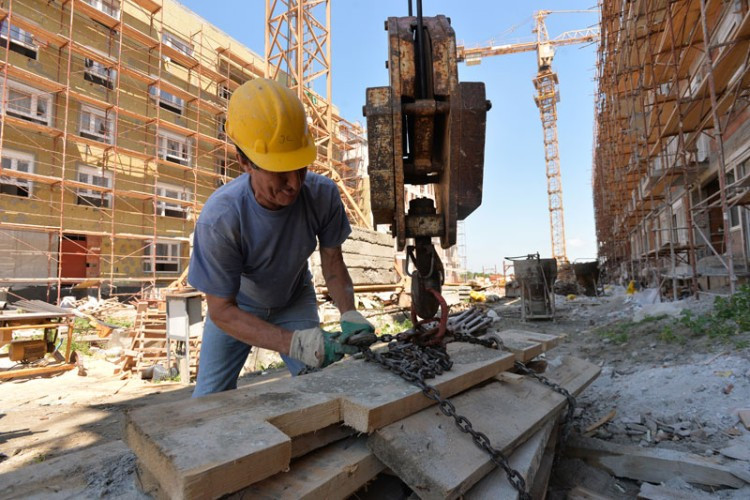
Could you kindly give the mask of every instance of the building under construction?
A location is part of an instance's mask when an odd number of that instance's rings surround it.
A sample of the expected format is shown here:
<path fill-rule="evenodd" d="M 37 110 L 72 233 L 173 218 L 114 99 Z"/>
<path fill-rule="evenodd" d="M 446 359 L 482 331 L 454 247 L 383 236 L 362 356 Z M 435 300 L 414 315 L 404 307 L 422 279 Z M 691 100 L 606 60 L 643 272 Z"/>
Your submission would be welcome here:
<path fill-rule="evenodd" d="M 750 42 L 750 14 L 746 0 L 650 0 L 634 1 L 610 0 L 601 2 L 601 39 L 597 62 L 598 94 L 595 111 L 595 140 L 593 184 L 599 254 L 612 278 L 631 279 L 666 289 L 671 298 L 697 291 L 735 286 L 749 275 L 750 218 L 746 208 L 750 200 L 750 125 L 748 106 Z"/>
<path fill-rule="evenodd" d="M 268 10 L 266 55 L 260 56 L 172 0 L 80 0 L 60 2 L 8 0 L 0 3 L 0 41 L 2 104 L 0 136 L 0 285 L 46 285 L 56 296 L 63 285 L 85 284 L 136 288 L 174 281 L 186 268 L 190 250 L 190 236 L 202 204 L 217 187 L 239 174 L 234 147 L 226 141 L 222 128 L 227 99 L 240 84 L 256 76 L 282 79 L 303 98 L 318 149 L 316 170 L 335 179 L 353 225 L 371 227 L 365 178 L 366 143 L 362 127 L 340 118 L 330 102 L 330 48 L 327 28 L 328 4 L 317 14 L 307 7 L 298 26 L 307 26 L 287 40 L 291 20 L 282 2 L 274 2 L 281 14 Z M 309 22 L 316 15 L 324 17 L 322 22 Z"/>

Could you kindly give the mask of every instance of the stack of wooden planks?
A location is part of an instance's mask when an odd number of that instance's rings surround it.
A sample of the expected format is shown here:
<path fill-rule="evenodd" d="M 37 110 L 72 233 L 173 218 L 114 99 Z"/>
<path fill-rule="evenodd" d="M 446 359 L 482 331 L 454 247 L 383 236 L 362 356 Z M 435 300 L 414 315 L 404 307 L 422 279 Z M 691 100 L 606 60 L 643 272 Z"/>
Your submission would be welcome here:
<path fill-rule="evenodd" d="M 358 359 L 347 359 L 320 372 L 294 378 L 285 378 L 201 398 L 140 408 L 131 412 L 126 419 L 125 440 L 137 458 L 144 476 L 150 476 L 162 494 L 171 498 L 213 498 L 228 494 L 256 498 L 344 498 L 364 488 L 381 474 L 395 475 L 419 498 L 516 498 L 505 476 L 482 450 L 413 385 L 377 365 Z M 515 330 L 499 333 L 507 349 L 497 350 L 466 343 L 450 343 L 448 348 L 454 368 L 428 382 L 453 402 L 459 414 L 466 416 L 477 430 L 486 434 L 494 446 L 509 457 L 511 465 L 523 475 L 530 491 L 544 491 L 551 467 L 559 422 L 567 403 L 566 398 L 534 379 L 511 372 L 515 360 L 526 361 L 554 347 L 559 337 Z M 599 374 L 599 367 L 574 357 L 551 358 L 545 376 L 577 395 Z"/>

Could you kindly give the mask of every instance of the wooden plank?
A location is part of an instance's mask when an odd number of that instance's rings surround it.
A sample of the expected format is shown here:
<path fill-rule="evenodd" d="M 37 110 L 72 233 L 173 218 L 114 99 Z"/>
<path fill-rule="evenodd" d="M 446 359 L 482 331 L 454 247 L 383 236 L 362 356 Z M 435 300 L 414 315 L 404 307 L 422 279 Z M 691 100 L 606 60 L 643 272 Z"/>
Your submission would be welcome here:
<path fill-rule="evenodd" d="M 529 486 L 529 493 L 533 499 L 542 499 L 546 498 L 549 482 L 551 476 L 556 454 L 559 435 L 557 432 L 553 432 L 548 442 L 536 474 L 531 480 L 532 482 Z"/>
<path fill-rule="evenodd" d="M 288 468 L 291 457 L 291 437 L 268 421 L 279 417 L 286 425 L 297 423 L 300 435 L 316 429 L 304 424 L 305 420 L 317 423 L 322 428 L 340 421 L 338 402 L 324 395 L 270 392 L 250 395 L 245 400 L 244 412 L 239 407 L 230 408 L 223 414 L 211 410 L 221 407 L 221 393 L 190 401 L 200 401 L 208 404 L 198 405 L 201 411 L 189 414 L 192 418 L 179 418 L 179 413 L 165 412 L 161 420 L 148 421 L 128 415 L 125 428 L 125 440 L 143 465 L 159 483 L 162 490 L 169 498 L 205 498 L 233 492 Z M 175 416 L 172 426 L 168 425 L 171 415 Z M 148 418 L 154 414 L 143 412 Z"/>
<path fill-rule="evenodd" d="M 550 420 L 527 441 L 514 451 L 509 458 L 510 466 L 522 475 L 528 488 L 533 483 L 540 466 L 552 432 L 556 427 L 556 420 Z M 507 476 L 504 471 L 496 468 L 489 473 L 470 489 L 463 497 L 468 500 L 479 500 L 493 498 L 512 500 L 518 499 L 518 493 L 508 481 Z"/>
<path fill-rule="evenodd" d="M 65 364 L 33 368 L 22 368 L 3 371 L 0 371 L 0 380 L 7 380 L 15 378 L 22 378 L 36 376 L 47 375 L 67 371 L 74 369 L 77 365 L 65 363 Z"/>
<path fill-rule="evenodd" d="M 520 337 L 512 331 L 505 331 L 503 332 L 498 332 L 493 335 L 497 336 L 502 342 L 504 347 L 513 353 L 518 361 L 525 363 L 546 351 L 541 343 L 529 341 L 525 338 Z"/>
<path fill-rule="evenodd" d="M 388 466 L 422 498 L 455 498 L 466 491 L 495 467 L 489 456 L 479 448 L 449 420 L 434 408 L 429 408 L 379 430 L 370 436 L 369 445 L 378 458 Z M 488 436 L 493 446 L 507 455 L 545 424 L 559 414 L 566 404 L 565 398 L 532 378 L 511 374 L 501 374 L 495 382 L 462 394 L 452 400 L 459 414 L 468 418 L 475 428 Z M 579 359 L 567 357 L 561 364 L 550 371 L 549 378 L 576 394 L 599 374 L 599 367 Z"/>
<path fill-rule="evenodd" d="M 510 329 L 499 332 L 500 335 L 508 335 L 518 339 L 522 339 L 527 341 L 541 343 L 545 351 L 548 351 L 558 345 L 565 336 L 563 334 L 562 336 L 540 333 L 516 329 Z"/>
<path fill-rule="evenodd" d="M 333 500 L 347 498 L 386 468 L 367 447 L 365 435 L 340 441 L 301 458 L 293 463 L 289 472 L 283 472 L 229 496 L 229 499 L 236 500 L 246 498 L 274 500 L 279 499 L 301 500 L 310 499 L 322 499 Z"/>
<path fill-rule="evenodd" d="M 297 437 L 292 440 L 292 446 L 291 455 L 293 459 L 307 454 L 315 450 L 326 446 L 332 443 L 343 439 L 352 435 L 355 431 L 350 427 L 338 424 L 335 424 L 320 430 L 311 432 Z"/>
<path fill-rule="evenodd" d="M 375 364 L 351 358 L 318 372 L 300 377 L 288 378 L 199 398 L 139 408 L 127 414 L 125 438 L 142 463 L 161 483 L 162 489 L 172 498 L 189 498 L 220 495 L 233 492 L 288 468 L 291 455 L 291 439 L 341 422 L 361 432 L 371 432 L 433 404 L 418 388 Z M 430 381 L 445 395 L 454 395 L 489 379 L 512 366 L 514 355 L 472 344 L 452 343 L 447 346 L 453 363 L 452 369 Z M 258 463 L 258 467 L 248 467 L 249 463 Z"/>
<path fill-rule="evenodd" d="M 750 484 L 750 473 L 725 465 L 721 465 L 704 457 L 667 449 L 645 448 L 617 444 L 596 439 L 574 436 L 567 443 L 566 454 L 572 457 L 580 458 L 592 465 L 600 468 L 615 476 L 656 483 L 661 483 L 673 478 L 680 478 L 687 482 L 710 486 L 721 486 L 737 488 Z"/>

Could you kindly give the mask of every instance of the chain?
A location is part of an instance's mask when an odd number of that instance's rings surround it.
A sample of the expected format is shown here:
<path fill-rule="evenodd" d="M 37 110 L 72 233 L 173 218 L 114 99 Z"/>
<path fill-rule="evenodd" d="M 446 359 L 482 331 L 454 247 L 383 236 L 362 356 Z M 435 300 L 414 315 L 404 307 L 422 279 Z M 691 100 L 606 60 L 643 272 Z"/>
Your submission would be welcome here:
<path fill-rule="evenodd" d="M 511 467 L 506 456 L 499 450 L 493 447 L 487 435 L 474 429 L 468 418 L 459 414 L 451 401 L 442 397 L 438 389 L 425 381 L 450 370 L 453 364 L 443 344 L 429 346 L 419 345 L 412 340 L 419 340 L 419 334 L 431 325 L 425 324 L 395 335 L 387 334 L 379 336 L 379 341 L 388 344 L 388 350 L 372 351 L 369 346 L 359 346 L 361 353 L 366 360 L 380 365 L 418 387 L 426 397 L 434 401 L 443 414 L 452 418 L 460 431 L 470 435 L 475 445 L 487 453 L 492 461 L 504 471 L 510 484 L 517 490 L 521 500 L 531 500 L 531 495 L 527 492 L 525 480 L 519 472 Z M 566 389 L 529 369 L 523 363 L 516 361 L 514 366 L 518 372 L 530 376 L 567 398 L 568 404 L 561 431 L 563 444 L 569 435 L 577 400 Z M 449 328 L 449 333 L 453 340 L 481 345 L 488 348 L 500 349 L 502 341 L 493 336 L 482 338 L 463 332 L 458 328 Z M 458 315 L 459 319 L 471 316 L 470 311 L 466 316 Z M 301 374 L 318 370 L 304 370 Z"/>
<path fill-rule="evenodd" d="M 452 417 L 460 431 L 470 435 L 474 443 L 488 454 L 493 463 L 503 469 L 511 485 L 518 491 L 520 500 L 531 500 L 531 496 L 526 490 L 526 484 L 522 475 L 511 467 L 506 456 L 499 450 L 493 447 L 489 438 L 483 433 L 475 430 L 468 418 L 458 413 L 453 403 L 441 396 L 439 390 L 425 381 L 451 369 L 452 362 L 444 346 L 420 346 L 409 342 L 405 333 L 394 335 L 381 335 L 380 340 L 388 343 L 388 351 L 376 352 L 367 347 L 360 348 L 366 360 L 377 363 L 419 388 L 425 396 L 436 402 L 441 412 L 448 417 Z M 480 339 L 472 336 L 453 332 L 454 339 L 496 348 L 498 344 L 496 340 Z"/>
<path fill-rule="evenodd" d="M 517 361 L 513 364 L 517 371 L 525 375 L 531 376 L 543 384 L 549 387 L 554 391 L 562 395 L 566 398 L 568 403 L 561 431 L 562 445 L 566 442 L 571 430 L 573 418 L 577 402 L 574 396 L 567 390 L 558 384 L 526 367 L 523 363 Z"/>
<path fill-rule="evenodd" d="M 484 338 L 476 337 L 475 336 L 458 332 L 454 332 L 450 335 L 452 335 L 455 341 L 465 342 L 468 343 L 482 345 L 482 346 L 494 349 L 499 349 L 502 345 L 498 338 L 492 336 Z"/>

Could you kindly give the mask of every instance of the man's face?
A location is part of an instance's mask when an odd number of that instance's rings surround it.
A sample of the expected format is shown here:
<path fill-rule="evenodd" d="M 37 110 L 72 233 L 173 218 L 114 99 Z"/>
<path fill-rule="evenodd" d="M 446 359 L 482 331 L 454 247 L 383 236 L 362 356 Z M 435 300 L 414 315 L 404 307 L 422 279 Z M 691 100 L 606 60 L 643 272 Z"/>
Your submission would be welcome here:
<path fill-rule="evenodd" d="M 256 199 L 261 206 L 270 210 L 277 210 L 290 205 L 296 200 L 303 186 L 307 170 L 307 167 L 288 172 L 271 172 L 258 168 L 254 168 L 245 162 L 242 162 L 245 170 L 251 177 L 251 183 Z"/>

